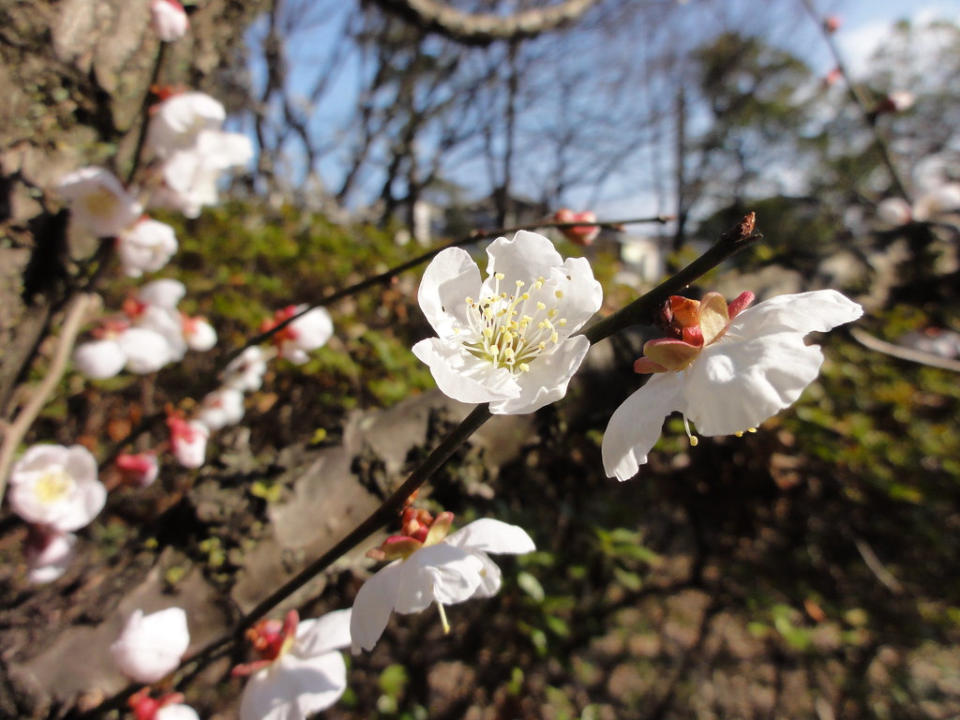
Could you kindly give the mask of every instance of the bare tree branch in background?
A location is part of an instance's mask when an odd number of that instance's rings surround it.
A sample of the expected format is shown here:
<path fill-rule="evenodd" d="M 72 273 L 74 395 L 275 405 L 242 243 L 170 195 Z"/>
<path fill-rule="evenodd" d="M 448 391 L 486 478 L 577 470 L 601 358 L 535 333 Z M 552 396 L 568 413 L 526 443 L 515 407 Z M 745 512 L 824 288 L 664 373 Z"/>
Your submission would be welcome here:
<path fill-rule="evenodd" d="M 462 44 L 478 46 L 488 45 L 497 41 L 527 39 L 568 25 L 580 19 L 598 0 L 567 0 L 559 5 L 522 11 L 509 16 L 467 13 L 435 0 L 369 0 L 373 5 L 427 31 L 437 33 Z"/>

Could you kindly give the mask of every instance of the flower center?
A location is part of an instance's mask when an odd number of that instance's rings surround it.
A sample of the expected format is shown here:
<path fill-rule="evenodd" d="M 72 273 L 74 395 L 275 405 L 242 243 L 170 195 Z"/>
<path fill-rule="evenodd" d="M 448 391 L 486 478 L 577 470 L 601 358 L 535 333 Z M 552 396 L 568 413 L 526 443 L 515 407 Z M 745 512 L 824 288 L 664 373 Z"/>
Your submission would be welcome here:
<path fill-rule="evenodd" d="M 409 507 L 404 510 L 401 521 L 401 533 L 387 538 L 379 547 L 368 550 L 366 556 L 379 561 L 386 560 L 405 559 L 421 548 L 440 543 L 449 533 L 454 517 L 453 513 L 443 512 L 434 517 L 426 510 Z"/>
<path fill-rule="evenodd" d="M 116 206 L 116 198 L 114 194 L 103 188 L 102 188 L 86 194 L 83 201 L 85 208 L 90 215 L 102 219 L 108 219 L 113 213 Z"/>
<path fill-rule="evenodd" d="M 504 368 L 514 373 L 529 372 L 529 362 L 560 342 L 559 329 L 568 322 L 559 316 L 558 302 L 563 296 L 563 291 L 546 287 L 545 279 L 541 276 L 527 288 L 523 280 L 517 280 L 512 295 L 500 290 L 500 284 L 504 277 L 503 273 L 496 273 L 494 293 L 477 301 L 469 297 L 465 299 L 470 330 L 473 337 L 463 343 L 468 352 L 478 358 L 491 362 L 495 367 Z"/>
<path fill-rule="evenodd" d="M 44 505 L 50 505 L 61 501 L 71 493 L 75 486 L 75 480 L 61 468 L 57 467 L 46 471 L 34 482 L 34 492 L 37 499 Z"/>

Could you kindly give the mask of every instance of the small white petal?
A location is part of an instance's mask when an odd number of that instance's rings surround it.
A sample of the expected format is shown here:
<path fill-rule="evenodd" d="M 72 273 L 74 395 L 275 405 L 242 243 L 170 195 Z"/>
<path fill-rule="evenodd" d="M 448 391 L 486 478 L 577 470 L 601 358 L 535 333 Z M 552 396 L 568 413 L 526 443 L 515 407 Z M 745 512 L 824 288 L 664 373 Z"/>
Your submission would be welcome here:
<path fill-rule="evenodd" d="M 415 551 L 400 567 L 403 571 L 394 609 L 400 613 L 408 614 L 422 611 L 435 601 L 445 605 L 454 604 L 467 600 L 475 593 L 481 582 L 482 561 L 470 552 L 445 543 L 441 543 Z"/>
<path fill-rule="evenodd" d="M 143 272 L 151 272 L 161 269 L 177 250 L 178 245 L 173 227 L 148 218 L 142 218 L 128 230 L 118 237 L 118 255 L 125 273 L 130 277 L 140 277 Z"/>
<path fill-rule="evenodd" d="M 504 273 L 503 285 L 511 291 L 517 279 L 526 283 L 540 276 L 548 276 L 552 268 L 562 266 L 564 261 L 549 239 L 537 233 L 526 231 L 518 231 L 511 240 L 500 236 L 487 247 L 488 262 L 487 273 L 490 277 L 497 273 Z"/>
<path fill-rule="evenodd" d="M 783 332 L 743 342 L 721 342 L 705 348 L 701 355 L 685 372 L 686 380 L 684 389 L 685 415 L 695 423 L 697 431 L 706 436 L 732 434 L 756 427 L 780 410 L 794 403 L 805 388 L 817 377 L 823 358 L 819 346 L 805 346 L 801 333 Z"/>
<path fill-rule="evenodd" d="M 429 323 L 440 338 L 446 338 L 452 334 L 455 328 L 467 325 L 465 298 L 478 296 L 481 283 L 480 270 L 467 252 L 460 248 L 449 248 L 440 252 L 431 262 L 425 271 L 418 290 L 418 301 Z"/>
<path fill-rule="evenodd" d="M 354 655 L 362 650 L 372 650 L 385 628 L 393 610 L 401 580 L 401 563 L 394 563 L 381 569 L 361 586 L 354 601 L 350 623 L 351 648 Z"/>
<path fill-rule="evenodd" d="M 561 399 L 566 393 L 569 381 L 579 368 L 590 347 L 590 342 L 585 336 L 579 335 L 565 341 L 552 352 L 543 354 L 532 361 L 529 365 L 529 371 L 523 375 L 519 382 L 521 392 L 517 397 L 491 402 L 490 411 L 494 414 L 524 414 L 533 412 L 546 405 Z"/>
<path fill-rule="evenodd" d="M 198 134 L 205 129 L 219 129 L 224 121 L 226 113 L 223 105 L 211 96 L 198 92 L 189 92 L 172 96 L 160 104 L 152 115 L 148 131 L 147 146 L 162 159 L 168 157 L 176 151 L 188 149 L 194 145 Z"/>
<path fill-rule="evenodd" d="M 499 568 L 486 553 L 480 552 L 473 553 L 482 562 L 482 568 L 480 572 L 481 582 L 473 597 L 478 598 L 482 598 L 491 597 L 498 593 L 502 583 L 502 574 Z"/>
<path fill-rule="evenodd" d="M 352 609 L 348 608 L 328 613 L 314 620 L 302 621 L 297 628 L 296 643 L 291 651 L 301 657 L 314 656 L 350 646 L 351 642 L 350 629 Z"/>
<path fill-rule="evenodd" d="M 481 518 L 467 525 L 448 536 L 444 541 L 446 544 L 472 551 L 499 553 L 522 554 L 535 551 L 535 545 L 533 541 L 523 528 L 491 518 Z"/>
<path fill-rule="evenodd" d="M 94 167 L 85 167 L 64 176 L 59 180 L 58 189 L 61 196 L 70 201 L 71 220 L 99 237 L 108 237 L 117 235 L 137 221 L 142 212 L 142 207 L 126 190 L 117 178 L 106 169 Z"/>
<path fill-rule="evenodd" d="M 647 462 L 647 455 L 660 436 L 665 417 L 682 406 L 682 379 L 679 373 L 660 373 L 651 377 L 647 383 L 628 397 L 617 409 L 611 417 L 604 434 L 602 444 L 602 456 L 605 471 L 608 477 L 615 477 L 621 481 L 631 478 L 638 472 L 639 466 Z"/>
<path fill-rule="evenodd" d="M 332 706 L 342 695 L 346 688 L 346 668 L 340 652 L 329 652 L 315 657 L 301 658 L 287 653 L 271 666 L 256 673 L 247 682 L 240 703 L 240 720 L 305 720 L 308 716 Z"/>
<path fill-rule="evenodd" d="M 862 307 L 835 290 L 820 290 L 802 293 L 782 295 L 771 298 L 745 310 L 732 321 L 722 342 L 738 339 L 744 340 L 786 331 L 792 331 L 805 334 L 812 332 L 825 332 L 839 325 L 854 321 L 863 315 Z"/>
<path fill-rule="evenodd" d="M 439 338 L 427 338 L 414 345 L 412 349 L 413 354 L 428 366 L 435 381 L 440 390 L 449 397 L 465 403 L 481 403 L 507 399 L 517 396 L 520 392 L 520 386 L 510 372 L 501 368 L 494 368 L 491 363 L 475 358 L 463 352 L 460 345 L 447 342 Z"/>

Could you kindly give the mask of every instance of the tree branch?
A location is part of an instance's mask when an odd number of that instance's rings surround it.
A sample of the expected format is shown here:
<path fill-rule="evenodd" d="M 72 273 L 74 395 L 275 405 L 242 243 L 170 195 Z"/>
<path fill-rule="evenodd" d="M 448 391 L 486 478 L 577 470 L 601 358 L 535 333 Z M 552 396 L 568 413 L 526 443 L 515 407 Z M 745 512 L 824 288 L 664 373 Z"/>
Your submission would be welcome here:
<path fill-rule="evenodd" d="M 486 46 L 498 41 L 527 39 L 572 24 L 581 18 L 599 0 L 567 0 L 558 5 L 522 11 L 508 16 L 466 13 L 436 0 L 369 0 L 385 12 L 400 18 L 429 32 L 433 32 L 462 44 L 476 46 Z"/>

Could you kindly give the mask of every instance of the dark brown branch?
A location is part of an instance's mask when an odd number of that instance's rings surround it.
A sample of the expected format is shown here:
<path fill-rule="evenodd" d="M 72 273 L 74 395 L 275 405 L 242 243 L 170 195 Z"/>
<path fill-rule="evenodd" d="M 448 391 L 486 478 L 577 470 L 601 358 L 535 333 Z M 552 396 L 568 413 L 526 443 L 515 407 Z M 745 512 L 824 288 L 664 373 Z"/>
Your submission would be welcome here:
<path fill-rule="evenodd" d="M 580 19 L 599 0 L 567 0 L 557 5 L 523 11 L 509 16 L 467 13 L 436 0 L 370 0 L 376 7 L 424 30 L 436 33 L 462 44 L 476 46 L 486 46 L 498 41 L 528 39 L 571 24 Z"/>

